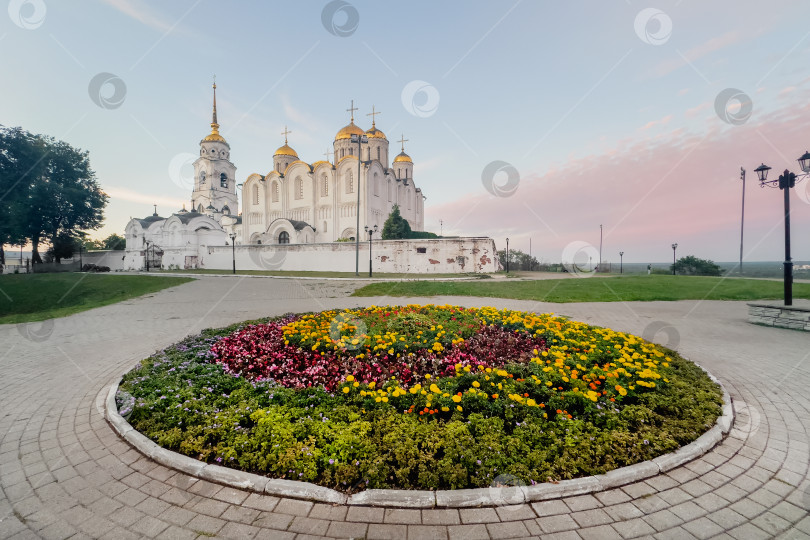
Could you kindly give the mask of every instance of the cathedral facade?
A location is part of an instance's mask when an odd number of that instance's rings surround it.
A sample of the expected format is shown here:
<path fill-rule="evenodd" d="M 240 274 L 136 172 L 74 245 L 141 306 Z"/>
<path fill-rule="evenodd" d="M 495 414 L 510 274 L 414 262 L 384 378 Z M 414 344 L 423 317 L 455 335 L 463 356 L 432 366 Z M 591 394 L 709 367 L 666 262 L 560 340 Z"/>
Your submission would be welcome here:
<path fill-rule="evenodd" d="M 413 180 L 413 161 L 404 151 L 405 138 L 400 139 L 401 152 L 390 161 L 388 139 L 372 119 L 372 127 L 365 131 L 354 123 L 354 106 L 348 110 L 352 113 L 350 123 L 337 132 L 333 144 L 332 160 L 305 163 L 288 143 L 286 128 L 284 145 L 275 151 L 271 170 L 264 175 L 250 174 L 242 185 L 236 182 L 236 167 L 230 160 L 230 145 L 219 132 L 216 105 L 216 84 L 214 87 L 211 132 L 199 142 L 199 156 L 193 164 L 194 180 L 190 210 L 182 209 L 166 217 L 159 216 L 156 209 L 151 217 L 131 219 L 125 230 L 126 244 L 125 267 L 131 269 L 150 267 L 195 268 L 202 264 L 205 250 L 212 246 L 294 244 L 328 243 L 356 238 L 359 217 L 360 240 L 366 239 L 365 228 L 381 230 L 394 205 L 398 205 L 402 216 L 414 231 L 424 231 L 424 196 Z M 242 211 L 239 212 L 237 189 L 242 186 Z"/>
<path fill-rule="evenodd" d="M 364 230 L 376 226 L 381 230 L 394 205 L 398 205 L 402 216 L 416 232 L 424 230 L 424 196 L 413 180 L 413 161 L 404 151 L 404 138 L 400 141 L 403 145 L 400 153 L 390 160 L 388 139 L 373 120 L 370 129 L 364 130 L 355 124 L 353 113 L 350 123 L 338 131 L 333 142 L 333 160 L 308 163 L 300 159 L 297 153 L 288 143 L 285 129 L 285 144 L 274 152 L 272 169 L 264 175 L 252 174 L 243 183 L 243 208 L 240 225 L 242 242 L 248 244 L 319 243 L 355 238 L 359 212 L 360 239 L 366 238 Z"/>

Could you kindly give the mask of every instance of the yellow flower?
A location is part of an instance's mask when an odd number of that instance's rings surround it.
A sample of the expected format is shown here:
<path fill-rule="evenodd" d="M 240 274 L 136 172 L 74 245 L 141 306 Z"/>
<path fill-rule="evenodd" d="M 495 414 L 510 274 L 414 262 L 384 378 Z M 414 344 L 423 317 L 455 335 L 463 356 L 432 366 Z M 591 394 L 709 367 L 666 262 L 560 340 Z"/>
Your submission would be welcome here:
<path fill-rule="evenodd" d="M 343 393 L 349 393 L 350 389 L 349 387 L 343 387 Z"/>
<path fill-rule="evenodd" d="M 455 395 L 453 396 L 452 397 L 452 401 L 456 403 L 458 403 L 462 400 L 461 396 Z"/>
<path fill-rule="evenodd" d="M 357 387 L 359 386 L 359 382 L 355 381 L 353 384 L 353 387 Z"/>
<path fill-rule="evenodd" d="M 434 383 L 430 385 L 430 390 L 435 393 L 441 393 L 441 391 L 435 383 Z"/>
<path fill-rule="evenodd" d="M 472 386 L 476 388 L 478 388 L 480 387 L 480 383 L 477 381 L 473 381 Z"/>
<path fill-rule="evenodd" d="M 458 406 L 456 407 L 457 411 L 463 411 L 463 410 L 462 406 Z"/>

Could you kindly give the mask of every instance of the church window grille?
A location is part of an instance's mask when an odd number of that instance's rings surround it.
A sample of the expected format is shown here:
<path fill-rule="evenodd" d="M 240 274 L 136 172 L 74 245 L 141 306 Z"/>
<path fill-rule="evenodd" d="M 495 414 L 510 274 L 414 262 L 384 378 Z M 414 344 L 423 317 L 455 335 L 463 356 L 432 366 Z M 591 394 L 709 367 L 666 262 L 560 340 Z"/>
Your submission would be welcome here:
<path fill-rule="evenodd" d="M 298 199 L 303 199 L 303 192 L 304 190 L 303 185 L 303 181 L 300 177 L 296 177 L 295 186 L 296 191 L 295 194 L 295 198 Z"/>
<path fill-rule="evenodd" d="M 354 191 L 353 180 L 353 176 L 351 172 L 349 172 L 347 176 L 346 189 L 346 193 L 353 193 Z"/>
<path fill-rule="evenodd" d="M 377 147 L 377 159 L 378 161 L 381 160 L 381 148 L 379 147 Z"/>
<path fill-rule="evenodd" d="M 380 182 L 379 177 L 377 173 L 375 173 L 374 176 L 374 180 L 373 184 L 374 188 L 374 194 L 375 196 L 379 196 L 379 184 Z"/>
<path fill-rule="evenodd" d="M 221 173 L 220 176 L 220 185 L 223 189 L 228 187 L 228 181 L 227 176 L 225 173 Z"/>
<path fill-rule="evenodd" d="M 275 202 L 279 202 L 279 187 L 278 182 L 273 182 L 272 189 L 272 201 Z"/>
<path fill-rule="evenodd" d="M 327 175 L 322 175 L 321 184 L 321 196 L 323 197 L 328 196 L 328 180 L 326 176 Z"/>
<path fill-rule="evenodd" d="M 252 196 L 254 206 L 259 204 L 259 186 L 255 184 L 252 188 Z"/>
<path fill-rule="evenodd" d="M 279 244 L 289 244 L 290 242 L 290 237 L 288 232 L 286 231 L 282 231 L 279 235 L 278 240 Z"/>

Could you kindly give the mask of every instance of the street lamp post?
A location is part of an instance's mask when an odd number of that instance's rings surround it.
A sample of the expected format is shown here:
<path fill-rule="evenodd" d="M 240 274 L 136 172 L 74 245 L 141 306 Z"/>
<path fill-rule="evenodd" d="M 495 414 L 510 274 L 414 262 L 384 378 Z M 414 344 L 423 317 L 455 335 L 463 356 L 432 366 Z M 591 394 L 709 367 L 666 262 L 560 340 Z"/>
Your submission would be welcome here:
<path fill-rule="evenodd" d="M 671 246 L 673 250 L 673 261 L 672 276 L 676 275 L 675 265 L 676 263 L 676 250 L 679 244 L 675 243 Z"/>
<path fill-rule="evenodd" d="M 356 225 L 355 241 L 356 243 L 356 276 L 359 276 L 359 236 L 360 214 L 360 181 L 362 158 L 361 144 L 368 144 L 368 139 L 367 135 L 351 134 L 351 143 L 358 143 L 358 172 L 356 189 L 357 189 Z"/>
<path fill-rule="evenodd" d="M 624 273 L 623 272 L 623 256 L 624 252 L 622 251 L 620 251 L 620 274 Z"/>
<path fill-rule="evenodd" d="M 378 226 L 375 224 L 373 228 L 369 228 L 368 226 L 365 226 L 365 231 L 367 232 L 369 241 L 369 277 L 372 277 L 372 235 L 378 231 Z"/>
<path fill-rule="evenodd" d="M 741 230 L 740 253 L 740 273 L 742 276 L 743 270 L 743 246 L 744 224 L 745 193 L 745 188 L 746 170 L 741 166 L 741 172 L 740 176 L 742 181 L 742 201 L 741 224 Z"/>
<path fill-rule="evenodd" d="M 784 302 L 786 306 L 792 305 L 792 297 L 793 265 L 790 250 L 790 210 L 789 191 L 795 184 L 810 175 L 810 152 L 806 152 L 798 160 L 800 167 L 804 174 L 797 175 L 786 169 L 778 179 L 767 181 L 767 175 L 770 168 L 763 163 L 755 171 L 757 174 L 761 186 L 778 187 L 784 192 L 785 249 L 784 272 Z"/>
<path fill-rule="evenodd" d="M 508 276 L 509 270 L 509 238 L 506 238 L 506 273 Z"/>
<path fill-rule="evenodd" d="M 149 249 L 151 242 L 147 241 L 145 241 L 146 247 L 145 255 L 146 265 L 146 271 L 149 272 Z"/>
<path fill-rule="evenodd" d="M 235 240 L 236 236 L 237 236 L 235 232 L 231 232 L 230 235 L 232 247 L 232 254 L 233 272 L 231 273 L 235 274 L 236 272 L 235 255 Z"/>

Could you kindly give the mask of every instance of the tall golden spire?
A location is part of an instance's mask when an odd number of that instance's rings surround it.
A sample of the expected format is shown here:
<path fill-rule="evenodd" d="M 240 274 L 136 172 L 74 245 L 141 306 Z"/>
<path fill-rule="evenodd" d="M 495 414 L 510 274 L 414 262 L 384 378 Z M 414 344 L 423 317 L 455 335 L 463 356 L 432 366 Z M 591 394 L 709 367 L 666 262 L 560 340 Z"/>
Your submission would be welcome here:
<path fill-rule="evenodd" d="M 216 141 L 225 142 L 225 139 L 220 135 L 218 130 L 219 126 L 217 118 L 216 101 L 216 90 L 215 75 L 214 77 L 214 81 L 212 86 L 213 90 L 213 104 L 211 128 L 211 133 L 202 140 L 207 141 Z"/>
<path fill-rule="evenodd" d="M 212 84 L 213 90 L 213 108 L 212 123 L 211 125 L 212 129 L 212 133 L 217 132 L 219 125 L 217 121 L 216 98 L 216 89 L 215 76 L 214 74 L 213 86 Z"/>

